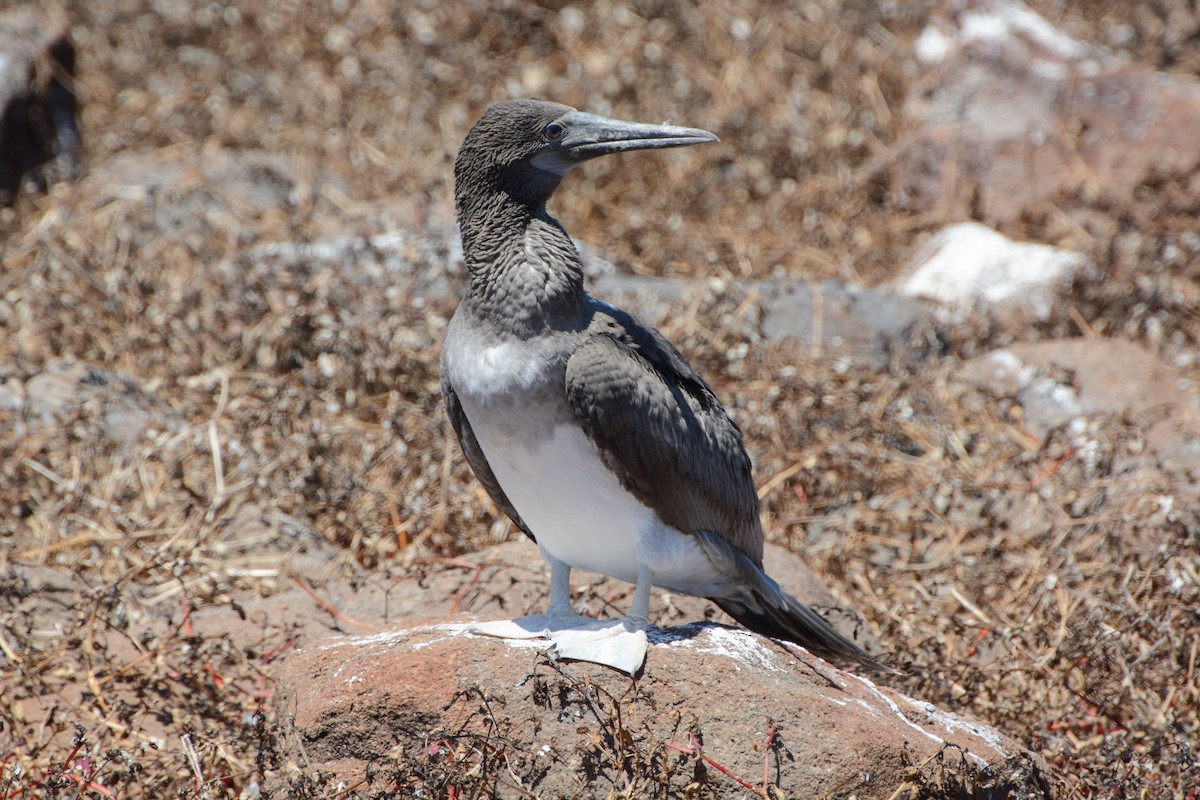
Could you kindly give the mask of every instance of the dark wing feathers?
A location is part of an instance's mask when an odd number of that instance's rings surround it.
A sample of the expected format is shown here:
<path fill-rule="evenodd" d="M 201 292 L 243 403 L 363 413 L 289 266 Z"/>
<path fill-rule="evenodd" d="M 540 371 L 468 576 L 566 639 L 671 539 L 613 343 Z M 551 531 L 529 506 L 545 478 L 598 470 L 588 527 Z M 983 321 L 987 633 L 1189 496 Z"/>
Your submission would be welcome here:
<path fill-rule="evenodd" d="M 596 312 L 582 345 L 569 358 L 566 370 L 566 397 L 582 427 L 625 487 L 669 525 L 687 534 L 707 530 L 720 536 L 761 566 L 762 536 L 757 495 L 741 433 L 709 387 L 664 337 L 626 313 L 606 306 Z"/>
<path fill-rule="evenodd" d="M 444 372 L 440 384 L 441 386 L 445 408 L 462 450 L 475 475 L 496 505 L 531 539 L 537 540 L 524 522 L 502 489 L 484 454 L 456 395 Z"/>

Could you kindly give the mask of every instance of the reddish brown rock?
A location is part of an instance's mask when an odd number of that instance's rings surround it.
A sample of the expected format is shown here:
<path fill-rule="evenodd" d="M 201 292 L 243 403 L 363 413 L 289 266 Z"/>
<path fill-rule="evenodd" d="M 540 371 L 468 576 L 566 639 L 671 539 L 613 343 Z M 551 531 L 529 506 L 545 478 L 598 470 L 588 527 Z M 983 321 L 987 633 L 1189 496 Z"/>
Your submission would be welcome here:
<path fill-rule="evenodd" d="M 1040 439 L 1063 426 L 1073 452 L 1082 459 L 1097 459 L 1100 442 L 1112 439 L 1095 430 L 1089 420 L 1106 417 L 1124 418 L 1140 436 L 1111 455 L 1124 473 L 1123 489 L 1134 490 L 1170 485 L 1181 498 L 1191 498 L 1200 492 L 1200 411 L 1179 374 L 1142 347 L 1129 342 L 1101 339 L 1072 339 L 1013 345 L 967 362 L 958 374 L 961 379 L 987 388 L 1020 404 L 1023 426 Z M 1162 502 L 1168 515 L 1172 504 L 1171 494 L 1164 494 Z M 1169 485 L 1157 476 L 1169 477 Z"/>
<path fill-rule="evenodd" d="M 1200 83 L 1189 77 L 1167 75 L 1113 56 L 1106 50 L 1070 38 L 1019 2 L 1009 0 L 942 0 L 916 45 L 916 55 L 925 68 L 914 82 L 902 111 L 903 121 L 893 163 L 893 186 L 915 208 L 998 223 L 1008 221 L 1050 199 L 1078 192 L 1095 199 L 1124 199 L 1130 189 L 1152 174 L 1186 173 L 1200 163 L 1200 140 L 1193 133 L 1200 125 Z"/>
<path fill-rule="evenodd" d="M 278 673 L 277 705 L 296 772 L 329 787 L 350 787 L 361 796 L 415 796 L 421 793 L 496 796 L 639 796 L 643 789 L 717 798 L 763 788 L 764 780 L 788 797 L 890 798 L 905 786 L 936 785 L 951 793 L 985 797 L 1046 796 L 1037 760 L 1001 734 L 836 669 L 798 649 L 787 648 L 744 631 L 706 623 L 659 631 L 653 639 L 646 667 L 638 681 L 595 664 L 551 662 L 537 647 L 473 636 L 453 629 L 462 617 L 411 619 L 376 635 L 333 639 L 290 655 Z"/>
<path fill-rule="evenodd" d="M 861 798 L 890 797 L 901 785 L 987 788 L 1001 798 L 1012 788 L 1040 792 L 1037 761 L 1002 735 L 834 668 L 804 652 L 713 621 L 708 601 L 654 592 L 651 618 L 667 626 L 653 637 L 646 667 L 636 681 L 601 666 L 550 660 L 543 642 L 516 643 L 472 636 L 452 627 L 479 618 L 519 615 L 544 608 L 547 581 L 536 547 L 521 539 L 468 557 L 454 565 L 412 566 L 406 579 L 325 585 L 319 593 L 340 616 L 320 613 L 311 600 L 289 593 L 247 610 L 246 632 L 257 630 L 259 616 L 295 618 L 293 648 L 272 666 L 286 764 L 268 788 L 285 794 L 349 789 L 351 797 L 411 796 L 417 793 L 546 797 L 606 795 L 613 790 L 639 796 L 640 790 L 667 784 L 679 793 L 722 798 L 746 790 L 737 780 L 760 788 L 765 778 L 790 798 L 852 793 Z M 829 614 L 832 622 L 874 650 L 863 625 L 795 556 L 768 546 L 766 567 L 794 593 Z M 574 600 L 594 614 L 624 609 L 631 586 L 578 572 Z M 355 635 L 321 637 L 332 625 Z"/>

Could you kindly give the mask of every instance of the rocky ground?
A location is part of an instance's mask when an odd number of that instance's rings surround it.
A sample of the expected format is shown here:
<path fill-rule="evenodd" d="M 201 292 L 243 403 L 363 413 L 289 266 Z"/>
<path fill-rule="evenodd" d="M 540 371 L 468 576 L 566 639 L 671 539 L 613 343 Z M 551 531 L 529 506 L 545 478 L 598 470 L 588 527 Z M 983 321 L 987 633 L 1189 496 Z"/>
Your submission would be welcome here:
<path fill-rule="evenodd" d="M 575 770 L 580 795 L 778 796 L 796 772 L 780 754 L 807 736 L 752 715 L 704 724 L 705 754 L 685 721 L 657 740 L 604 680 L 528 656 L 541 695 L 515 698 L 511 718 L 587 709 L 572 746 L 541 762 L 510 741 L 429 719 L 353 784 L 318 760 L 292 693 L 306 655 L 336 631 L 371 637 L 413 615 L 524 611 L 540 602 L 537 566 L 507 581 L 462 558 L 515 536 L 468 472 L 440 411 L 436 359 L 462 273 L 452 222 L 451 163 L 461 137 L 490 101 L 537 94 L 597 112 L 711 128 L 720 144 L 598 162 L 570 177 L 552 210 L 588 249 L 596 292 L 636 307 L 678 344 L 731 408 L 755 462 L 768 540 L 800 556 L 853 609 L 898 675 L 879 678 L 890 690 L 991 727 L 1024 752 L 1021 793 L 1068 798 L 1193 798 L 1200 783 L 1200 514 L 1196 511 L 1200 460 L 1200 171 L 1200 15 L 1190 3 L 1034 2 L 1032 16 L 1010 3 L 751 2 L 446 3 L 109 1 L 68 4 L 33 33 L 10 33 L 0 90 L 22 90 L 8 65 L 28 63 L 45 91 L 56 41 L 74 43 L 74 79 L 81 147 L 25 181 L 0 217 L 0 797 L 529 796 L 545 771 Z M 884 780 L 849 776 L 826 795 L 892 798 L 985 796 L 996 776 L 950 751 L 910 760 Z M 971 219 L 1013 240 L 1060 247 L 1003 258 L 975 232 L 945 228 Z M 580 587 L 596 611 L 626 603 L 622 587 Z M 660 621 L 675 624 L 706 612 L 659 596 Z M 648 672 L 641 689 L 664 703 L 674 688 Z"/>

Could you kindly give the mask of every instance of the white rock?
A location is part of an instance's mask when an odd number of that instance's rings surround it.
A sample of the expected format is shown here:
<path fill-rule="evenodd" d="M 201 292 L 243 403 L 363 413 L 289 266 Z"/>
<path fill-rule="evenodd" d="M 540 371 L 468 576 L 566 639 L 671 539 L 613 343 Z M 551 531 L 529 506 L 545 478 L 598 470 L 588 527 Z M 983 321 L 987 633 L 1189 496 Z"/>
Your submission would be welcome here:
<path fill-rule="evenodd" d="M 934 236 L 918 254 L 898 282 L 897 289 L 901 294 L 935 300 L 945 305 L 955 317 L 981 306 L 1005 306 L 1008 310 L 1023 311 L 1039 321 L 1049 316 L 1059 290 L 1068 286 L 1075 275 L 1088 267 L 1088 261 L 1082 254 L 1046 245 L 1014 241 L 983 225 L 976 223 L 962 223 L 947 227 Z"/>

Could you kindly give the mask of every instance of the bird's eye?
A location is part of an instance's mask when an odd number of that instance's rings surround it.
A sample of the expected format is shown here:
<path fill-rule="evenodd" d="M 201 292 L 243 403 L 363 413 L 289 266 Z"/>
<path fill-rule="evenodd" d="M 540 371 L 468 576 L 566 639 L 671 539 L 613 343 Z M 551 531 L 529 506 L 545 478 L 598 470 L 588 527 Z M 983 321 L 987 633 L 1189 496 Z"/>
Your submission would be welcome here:
<path fill-rule="evenodd" d="M 547 142 L 556 142 L 561 139 L 565 132 L 565 127 L 561 124 L 557 122 L 551 122 L 544 130 L 544 137 Z"/>

